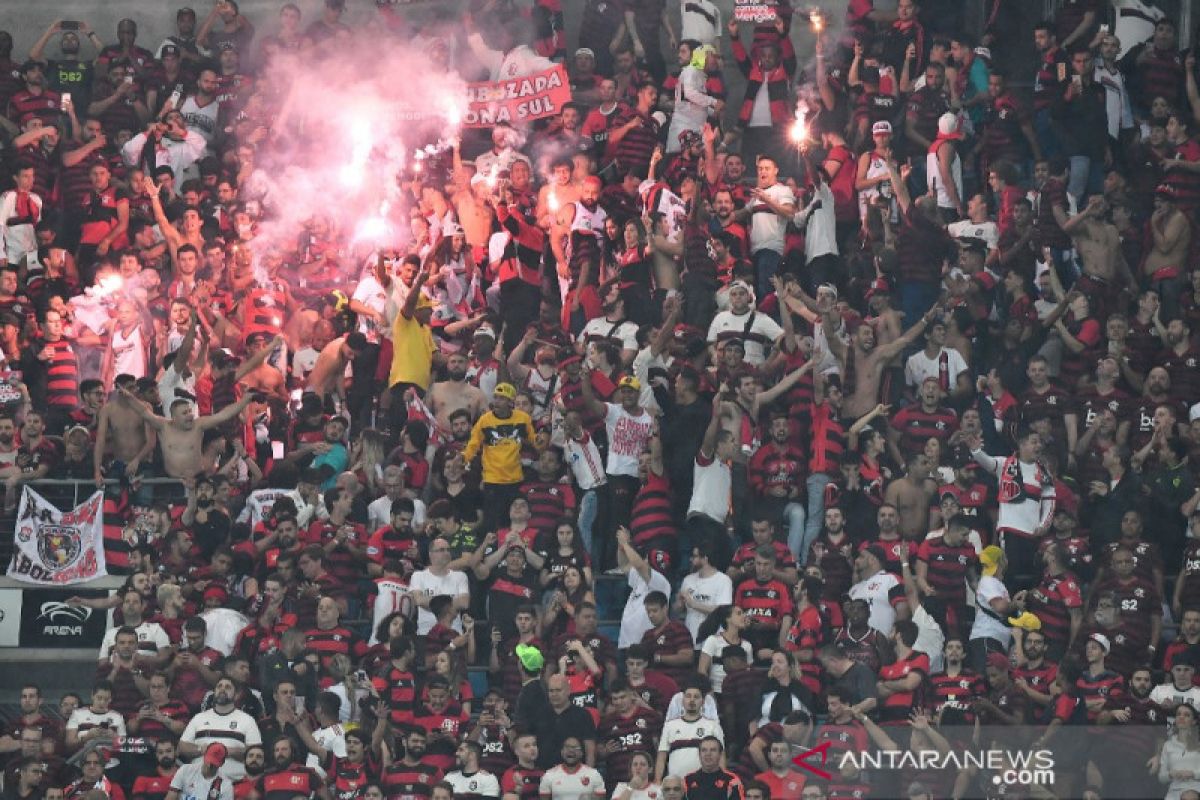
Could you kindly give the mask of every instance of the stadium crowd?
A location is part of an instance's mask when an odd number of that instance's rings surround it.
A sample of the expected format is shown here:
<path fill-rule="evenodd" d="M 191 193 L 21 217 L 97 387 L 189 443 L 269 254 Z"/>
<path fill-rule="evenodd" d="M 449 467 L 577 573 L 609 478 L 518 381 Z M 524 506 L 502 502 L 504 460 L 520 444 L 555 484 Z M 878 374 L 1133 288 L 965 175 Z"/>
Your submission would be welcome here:
<path fill-rule="evenodd" d="M 1070 0 L 1030 32 L 1015 4 L 989 1 L 983 30 L 970 31 L 958 0 L 897 0 L 891 12 L 857 0 L 827 15 L 781 0 L 746 22 L 709 0 L 579 0 L 578 30 L 565 30 L 561 0 L 474 0 L 414 24 L 403 4 L 379 2 L 350 27 L 345 0 L 325 0 L 315 19 L 288 2 L 274 19 L 248 19 L 231 0 L 179 11 L 165 42 L 139 40 L 137 19 L 98 31 L 86 21 L 55 20 L 24 54 L 0 31 L 0 122 L 6 190 L 0 196 L 0 466 L 6 515 L 41 478 L 104 486 L 106 569 L 126 580 L 115 594 L 70 601 L 112 613 L 92 684 L 50 699 L 31 680 L 2 734 L 3 800 L 410 800 L 414 798 L 796 799 L 1046 796 L 982 767 L 859 769 L 839 757 L 869 749 L 949 752 L 975 727 L 1060 754 L 1053 796 L 1200 798 L 1200 138 L 1200 72 L 1176 21 L 1140 0 Z M 288 230 L 270 176 L 288 167 L 277 58 L 337 53 L 365 36 L 476 82 L 566 66 L 573 101 L 540 121 L 469 130 L 400 175 L 397 235 L 366 249 L 337 215 L 315 212 Z M 792 758 L 822 747 L 825 778 Z"/>

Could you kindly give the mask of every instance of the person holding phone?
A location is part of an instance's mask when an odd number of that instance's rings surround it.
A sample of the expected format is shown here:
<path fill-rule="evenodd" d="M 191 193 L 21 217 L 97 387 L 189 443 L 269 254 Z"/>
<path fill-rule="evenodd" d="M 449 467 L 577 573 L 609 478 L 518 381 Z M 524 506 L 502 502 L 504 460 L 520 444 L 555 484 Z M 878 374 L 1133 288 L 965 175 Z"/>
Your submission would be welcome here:
<path fill-rule="evenodd" d="M 1082 47 L 1071 52 L 1069 79 L 1055 91 L 1050 112 L 1057 124 L 1059 141 L 1070 163 L 1067 191 L 1075 200 L 1077 207 L 1083 207 L 1085 195 L 1099 193 L 1103 187 L 1104 168 L 1112 164 L 1112 156 L 1107 133 L 1107 90 L 1095 80 L 1094 58 L 1090 50 Z"/>
<path fill-rule="evenodd" d="M 81 52 L 82 43 L 85 39 L 99 52 L 104 46 L 96 33 L 86 21 L 58 20 L 50 24 L 30 50 L 28 60 L 43 63 L 49 89 L 70 96 L 70 102 L 77 108 L 87 108 L 90 103 L 95 68 L 93 58 L 83 58 Z M 59 41 L 61 59 L 46 59 L 45 54 L 46 47 L 55 34 L 61 34 Z"/>

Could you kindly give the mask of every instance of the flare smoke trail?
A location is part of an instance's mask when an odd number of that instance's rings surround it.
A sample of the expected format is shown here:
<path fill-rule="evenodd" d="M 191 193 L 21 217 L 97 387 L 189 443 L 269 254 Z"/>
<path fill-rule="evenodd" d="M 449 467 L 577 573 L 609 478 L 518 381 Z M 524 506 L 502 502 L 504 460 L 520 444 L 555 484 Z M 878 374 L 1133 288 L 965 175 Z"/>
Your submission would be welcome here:
<path fill-rule="evenodd" d="M 279 57 L 267 70 L 265 85 L 281 87 L 275 98 L 271 122 L 272 138 L 258 148 L 256 183 L 261 186 L 266 217 L 251 247 L 257 255 L 271 247 L 290 249 L 301 226 L 315 215 L 324 216 L 349 236 L 367 244 L 397 239 L 408 232 L 408 222 L 399 218 L 402 171 L 438 150 L 445 150 L 458 135 L 466 105 L 466 83 L 414 48 L 383 48 L 374 32 L 358 32 L 331 51 Z"/>

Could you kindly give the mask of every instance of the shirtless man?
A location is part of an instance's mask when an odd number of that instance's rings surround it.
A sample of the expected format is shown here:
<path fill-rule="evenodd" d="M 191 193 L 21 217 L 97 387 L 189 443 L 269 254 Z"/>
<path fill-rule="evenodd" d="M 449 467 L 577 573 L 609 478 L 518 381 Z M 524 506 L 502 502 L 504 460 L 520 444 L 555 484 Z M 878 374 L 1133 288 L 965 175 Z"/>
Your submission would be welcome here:
<path fill-rule="evenodd" d="M 899 337 L 886 344 L 878 345 L 874 328 L 868 324 L 860 324 L 846 345 L 836 336 L 827 337 L 830 349 L 841 363 L 847 363 L 847 358 L 853 357 L 855 380 L 853 391 L 846 396 L 843 413 L 846 417 L 855 418 L 863 416 L 878 404 L 881 380 L 884 368 L 922 334 L 927 326 L 937 315 L 940 309 L 939 303 L 935 302 L 934 306 L 919 320 Z M 827 331 L 836 330 L 841 320 L 836 308 L 831 306 L 822 310 L 822 324 Z"/>
<path fill-rule="evenodd" d="M 448 355 L 446 367 L 447 380 L 434 382 L 430 388 L 427 400 L 430 409 L 434 414 L 439 426 L 444 430 L 449 430 L 451 426 L 450 415 L 459 409 L 466 409 L 473 420 L 478 419 L 487 408 L 487 402 L 483 391 L 467 381 L 468 359 L 464 351 Z"/>
<path fill-rule="evenodd" d="M 253 401 L 262 403 L 265 399 L 259 392 L 246 392 L 237 403 L 227 406 L 215 414 L 199 418 L 195 417 L 195 405 L 190 400 L 178 399 L 171 403 L 169 410 L 170 418 L 165 418 L 154 414 L 147 405 L 136 398 L 128 389 L 122 387 L 117 389 L 126 402 L 144 422 L 157 431 L 165 470 L 168 476 L 180 479 L 194 478 L 201 471 L 203 434 L 207 430 L 216 428 L 239 415 Z"/>
<path fill-rule="evenodd" d="M 185 244 L 193 245 L 196 254 L 204 252 L 205 242 L 201 231 L 203 220 L 197 209 L 186 209 L 182 216 L 182 231 L 167 219 L 159 194 L 159 187 L 151 177 L 147 176 L 140 187 L 150 200 L 156 223 L 168 245 L 174 271 L 179 275 L 179 248 Z"/>
<path fill-rule="evenodd" d="M 248 336 L 246 343 L 247 352 L 250 356 L 246 363 L 255 365 L 246 371 L 240 382 L 250 390 L 276 396 L 287 402 L 289 398 L 285 378 L 281 371 L 267 362 L 273 352 L 283 347 L 286 341 L 283 335 L 277 335 L 273 340 L 267 341 L 267 332 L 259 331 Z"/>
<path fill-rule="evenodd" d="M 1067 220 L 1061 227 L 1071 237 L 1081 260 L 1084 281 L 1078 288 L 1088 294 L 1095 308 L 1096 300 L 1101 301 L 1096 316 L 1104 318 L 1117 300 L 1118 279 L 1125 282 L 1130 288 L 1136 286 L 1137 282 L 1124 259 L 1120 244 L 1120 235 L 1116 227 L 1106 219 L 1110 207 L 1103 195 L 1093 195 L 1083 211 Z"/>
<path fill-rule="evenodd" d="M 569 160 L 563 159 L 553 164 L 551 170 L 551 181 L 541 187 L 537 198 L 536 217 L 540 226 L 548 230 L 558 221 L 559 209 L 567 207 L 581 199 L 580 189 L 572 180 L 572 165 Z"/>
<path fill-rule="evenodd" d="M 1160 186 L 1154 193 L 1154 211 L 1150 221 L 1152 236 L 1152 246 L 1146 256 L 1143 271 L 1151 286 L 1158 293 L 1163 305 L 1162 319 L 1170 320 L 1176 318 L 1180 312 L 1178 303 L 1191 237 L 1191 228 L 1186 216 L 1177 206 L 1177 196 L 1172 186 Z"/>
<path fill-rule="evenodd" d="M 885 493 L 885 502 L 895 506 L 899 515 L 899 528 L 901 536 L 908 541 L 922 541 L 929 530 L 929 510 L 934 491 L 929 480 L 930 471 L 927 457 L 922 453 L 915 453 L 908 458 L 904 476 L 890 483 Z"/>
<path fill-rule="evenodd" d="M 324 397 L 331 394 L 344 400 L 345 392 L 344 377 L 347 365 L 352 362 L 367 344 L 365 335 L 357 331 L 331 341 L 322 348 L 307 381 L 307 390 Z"/>
<path fill-rule="evenodd" d="M 131 375 L 118 375 L 115 382 L 116 388 L 99 412 L 93 458 L 94 479 L 98 487 L 104 485 L 103 465 L 110 454 L 113 466 L 130 477 L 136 475 L 141 465 L 151 454 L 157 442 L 156 430 L 140 416 L 134 406 L 141 406 L 140 401 L 134 400 L 131 394 L 136 381 Z"/>

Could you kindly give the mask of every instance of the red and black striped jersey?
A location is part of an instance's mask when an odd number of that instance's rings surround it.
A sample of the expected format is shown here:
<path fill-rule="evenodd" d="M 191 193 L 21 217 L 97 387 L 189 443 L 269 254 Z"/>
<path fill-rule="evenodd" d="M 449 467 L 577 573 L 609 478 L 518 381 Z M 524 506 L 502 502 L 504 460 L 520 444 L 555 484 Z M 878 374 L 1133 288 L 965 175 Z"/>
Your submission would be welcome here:
<path fill-rule="evenodd" d="M 614 713 L 603 717 L 597 726 L 597 750 L 606 753 L 607 774 L 610 783 L 614 784 L 619 781 L 628 781 L 630 776 L 630 763 L 635 753 L 642 752 L 654 758 L 657 751 L 658 739 L 661 734 L 664 717 L 657 711 L 634 705 L 632 714 L 624 716 Z"/>
<path fill-rule="evenodd" d="M 1161 572 L 1163 566 L 1161 552 L 1157 544 L 1150 542 L 1142 541 L 1132 545 L 1125 545 L 1119 542 L 1106 544 L 1100 555 L 1100 566 L 1111 569 L 1110 561 L 1113 553 L 1119 548 L 1129 549 L 1132 553 L 1134 560 L 1134 576 L 1151 583 L 1155 581 L 1156 572 Z"/>
<path fill-rule="evenodd" d="M 388 704 L 388 721 L 395 727 L 405 723 L 413 721 L 413 712 L 416 707 L 416 679 L 411 672 L 404 672 L 388 663 L 380 670 L 379 675 L 388 687 L 384 693 L 384 703 Z"/>
<path fill-rule="evenodd" d="M 954 411 L 948 408 L 938 407 L 929 412 L 919 405 L 910 405 L 897 412 L 889 422 L 892 428 L 900 433 L 900 450 L 906 455 L 921 452 L 929 439 L 934 438 L 945 444 L 958 427 L 958 418 Z"/>
<path fill-rule="evenodd" d="M 1070 630 L 1070 609 L 1082 608 L 1082 596 L 1079 583 L 1071 573 L 1066 572 L 1055 576 L 1046 575 L 1040 584 L 1028 593 L 1025 610 L 1031 611 L 1041 620 L 1043 633 L 1048 641 L 1065 644 L 1069 640 Z"/>
<path fill-rule="evenodd" d="M 482 751 L 480 761 L 480 768 L 485 771 L 494 775 L 500 775 L 517 761 L 516 757 L 511 748 L 503 727 L 496 723 L 474 725 L 468 737 L 480 743 Z"/>
<path fill-rule="evenodd" d="M 731 562 L 731 566 L 746 572 L 752 573 L 754 568 L 753 563 L 759 545 L 752 541 L 742 544 L 736 551 Z M 772 540 L 769 544 L 775 554 L 777 564 L 784 565 L 795 563 L 786 544 L 777 540 Z"/>
<path fill-rule="evenodd" d="M 908 655 L 882 667 L 878 673 L 880 681 L 902 680 L 914 674 L 920 675 L 920 682 L 916 688 L 910 691 L 895 691 L 884 699 L 881 708 L 881 720 L 907 724 L 909 714 L 914 704 L 914 700 L 922 694 L 922 686 L 930 673 L 930 661 L 927 654 L 917 651 L 912 651 Z"/>
<path fill-rule="evenodd" d="M 782 624 L 783 618 L 793 614 L 794 608 L 790 592 L 787 586 L 778 580 L 760 581 L 756 578 L 750 578 L 740 583 L 734 592 L 734 604 L 742 608 L 748 617 L 755 620 L 753 627 L 767 628 L 778 630 Z"/>
<path fill-rule="evenodd" d="M 1091 596 L 1093 608 L 1098 598 L 1111 591 L 1116 597 L 1116 609 L 1118 617 L 1130 640 L 1130 647 L 1144 647 L 1150 644 L 1151 618 L 1161 612 L 1162 600 L 1153 582 L 1132 575 L 1128 581 L 1122 581 L 1115 574 L 1111 574 L 1096 582 Z"/>
<path fill-rule="evenodd" d="M 527 499 L 530 512 L 529 527 L 536 530 L 538 534 L 547 535 L 553 534 L 557 523 L 565 516 L 574 509 L 574 496 L 569 485 L 555 481 L 536 481 L 526 481 L 521 487 L 521 495 Z"/>
<path fill-rule="evenodd" d="M 1013 680 L 1022 679 L 1033 689 L 1042 694 L 1049 694 L 1049 688 L 1058 673 L 1058 664 L 1042 660 L 1042 664 L 1036 667 L 1015 667 L 1011 673 Z M 1048 714 L 1047 707 L 1031 701 L 1031 721 L 1040 724 L 1048 722 Z"/>
<path fill-rule="evenodd" d="M 300 765 L 294 764 L 286 768 L 266 773 L 258 781 L 256 787 L 262 800 L 293 800 L 296 796 L 311 797 L 324 786 L 324 782 L 316 770 Z"/>
<path fill-rule="evenodd" d="M 991 531 L 991 522 L 985 512 L 989 505 L 990 490 L 985 483 L 976 482 L 967 487 L 963 487 L 957 483 L 951 483 L 940 486 L 936 495 L 937 500 L 948 494 L 954 497 L 957 501 L 963 514 L 971 519 L 973 523 L 973 528 L 983 534 Z"/>
<path fill-rule="evenodd" d="M 944 671 L 933 674 L 924 682 L 922 704 L 933 713 L 949 703 L 967 707 L 973 698 L 983 697 L 986 691 L 986 682 L 984 678 L 967 669 L 962 669 L 957 675 L 951 675 Z"/>
<path fill-rule="evenodd" d="M 353 662 L 357 662 L 368 650 L 367 644 L 355 633 L 348 628 L 339 625 L 329 629 L 312 628 L 305 632 L 307 648 L 319 654 L 323 664 L 327 664 L 330 658 L 337 654 L 346 654 Z"/>
<path fill-rule="evenodd" d="M 439 732 L 438 738 L 429 740 L 424 760 L 436 767 L 444 773 L 455 765 L 455 748 L 470 718 L 457 703 L 450 702 L 440 711 L 435 711 L 426 706 L 418 706 L 413 722 L 428 733 Z"/>
<path fill-rule="evenodd" d="M 927 565 L 926 581 L 935 592 L 946 602 L 962 605 L 966 603 L 966 577 L 976 558 L 974 547 L 964 538 L 961 544 L 954 546 L 946 544 L 943 537 L 922 540 L 917 553 L 917 559 Z"/>
<path fill-rule="evenodd" d="M 336 524 L 330 519 L 313 521 L 301 537 L 305 544 L 317 544 L 324 548 L 336 539 L 341 531 L 346 531 L 347 535 L 345 543 L 326 550 L 325 561 L 326 570 L 337 580 L 347 586 L 354 586 L 364 573 L 367 561 L 351 553 L 347 547 L 367 548 L 367 535 L 363 525 L 348 520 L 340 524 Z"/>
<path fill-rule="evenodd" d="M 672 516 L 670 483 L 666 477 L 649 472 L 644 483 L 635 497 L 631 516 L 630 531 L 633 544 L 644 554 L 643 549 L 665 538 L 672 539 L 678 534 Z"/>
<path fill-rule="evenodd" d="M 540 784 L 544 771 L 536 768 L 527 768 L 517 764 L 507 769 L 503 774 L 500 781 L 501 791 L 505 794 L 515 794 L 521 800 L 535 800 L 539 799 Z"/>
<path fill-rule="evenodd" d="M 379 528 L 369 537 L 366 547 L 367 556 L 374 562 L 380 564 L 389 559 L 402 560 L 407 558 L 407 553 L 415 546 L 416 542 L 412 531 L 399 531 L 389 525 Z"/>
<path fill-rule="evenodd" d="M 797 447 L 790 445 L 781 446 L 771 441 L 758 449 L 747 466 L 749 483 L 758 496 L 775 496 L 770 491 L 781 487 L 788 490 L 803 487 L 806 462 L 805 454 Z"/>
<path fill-rule="evenodd" d="M 816 656 L 816 651 L 824 644 L 826 626 L 819 609 L 811 605 L 806 607 L 798 613 L 788 633 L 785 648 L 791 652 L 796 653 L 801 650 L 810 650 L 813 654 L 806 660 L 797 659 L 801 675 L 801 682 L 815 694 L 819 694 L 821 687 L 821 665 Z"/>
<path fill-rule="evenodd" d="M 346 758 L 333 757 L 328 769 L 327 774 L 334 800 L 360 800 L 366 785 L 378 779 L 379 773 L 378 765 L 368 756 L 364 761 L 354 762 Z"/>
<path fill-rule="evenodd" d="M 832 417 L 830 405 L 823 403 L 819 405 L 813 403 L 811 407 L 811 445 L 809 465 L 809 474 L 822 473 L 837 477 L 840 473 L 840 459 L 847 446 L 846 430 L 840 421 Z"/>
<path fill-rule="evenodd" d="M 651 629 L 644 634 L 640 643 L 655 655 L 660 654 L 672 655 L 684 650 L 690 652 L 694 651 L 695 643 L 689 629 L 683 623 L 676 620 L 668 620 L 661 629 Z M 695 673 L 691 665 L 675 666 L 659 663 L 655 667 L 678 683 Z"/>
<path fill-rule="evenodd" d="M 1089 672 L 1084 672 L 1075 683 L 1085 705 L 1089 701 L 1099 698 L 1103 698 L 1107 704 L 1111 699 L 1122 697 L 1125 693 L 1125 680 L 1123 676 L 1109 669 L 1105 669 L 1094 675 Z M 1087 714 L 1089 722 L 1094 721 L 1098 715 L 1098 711 L 1089 710 Z"/>
<path fill-rule="evenodd" d="M 834 642 L 839 645 L 849 659 L 863 664 L 877 674 L 882 666 L 879 647 L 881 641 L 887 641 L 882 633 L 873 628 L 868 628 L 863 636 L 856 638 L 848 630 L 848 626 L 837 631 L 834 637 Z"/>
<path fill-rule="evenodd" d="M 381 781 L 386 800 L 426 800 L 432 796 L 433 785 L 442 779 L 443 771 L 432 764 L 423 760 L 414 765 L 409 765 L 402 761 L 397 762 L 386 768 L 381 775 Z"/>
<path fill-rule="evenodd" d="M 45 401 L 50 407 L 72 409 L 77 407 L 79 402 L 78 387 L 79 375 L 77 358 L 73 348 L 68 340 L 61 338 L 53 342 L 43 340 L 31 346 L 39 353 L 42 349 L 50 349 L 50 358 L 45 363 L 46 378 L 45 387 Z"/>

